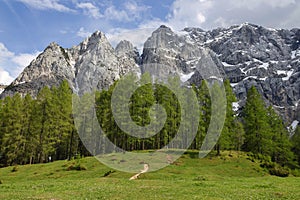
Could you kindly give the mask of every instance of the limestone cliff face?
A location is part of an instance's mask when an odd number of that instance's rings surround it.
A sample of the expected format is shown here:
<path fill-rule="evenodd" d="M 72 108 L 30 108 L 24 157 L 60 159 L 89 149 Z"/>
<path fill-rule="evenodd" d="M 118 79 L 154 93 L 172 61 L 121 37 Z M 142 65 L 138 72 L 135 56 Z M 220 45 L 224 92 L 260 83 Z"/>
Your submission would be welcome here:
<path fill-rule="evenodd" d="M 159 75 L 160 78 L 165 77 L 172 75 L 179 75 L 182 82 L 195 83 L 197 86 L 202 78 L 208 79 L 214 76 L 221 76 L 218 74 L 212 72 L 216 72 L 212 67 L 209 71 L 213 74 L 206 73 L 202 70 L 208 70 L 204 66 L 213 65 L 221 71 L 219 72 L 223 72 L 223 66 L 217 57 L 215 53 L 208 48 L 200 46 L 193 41 L 187 38 L 187 32 L 183 32 L 179 34 L 175 33 L 169 28 L 165 26 L 162 26 L 152 33 L 151 37 L 148 38 L 144 45 L 142 57 L 142 72 L 150 71 L 151 73 Z M 203 77 L 199 77 L 199 71 L 201 71 Z"/>
<path fill-rule="evenodd" d="M 34 95 L 42 88 L 45 86 L 50 86 L 55 85 L 65 79 L 72 80 L 75 76 L 75 69 L 71 66 L 68 54 L 65 49 L 64 49 L 57 44 L 53 42 L 35 59 L 31 62 L 29 66 L 25 68 L 23 72 L 7 87 L 1 95 L 4 96 L 11 95 L 17 92 L 21 94 L 26 94 L 28 93 Z"/>

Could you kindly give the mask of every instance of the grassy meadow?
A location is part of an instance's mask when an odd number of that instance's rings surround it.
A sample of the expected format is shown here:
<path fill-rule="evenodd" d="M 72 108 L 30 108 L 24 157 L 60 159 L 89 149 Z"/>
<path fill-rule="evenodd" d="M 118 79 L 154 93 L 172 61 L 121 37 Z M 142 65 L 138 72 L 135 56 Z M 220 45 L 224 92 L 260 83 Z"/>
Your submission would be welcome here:
<path fill-rule="evenodd" d="M 258 162 L 248 159 L 246 153 L 227 152 L 223 152 L 221 156 L 209 156 L 203 159 L 197 158 L 197 152 L 189 151 L 173 164 L 158 171 L 142 174 L 138 180 L 128 181 L 133 174 L 115 171 L 102 164 L 93 157 L 89 157 L 68 161 L 57 161 L 52 163 L 20 166 L 13 166 L 0 169 L 0 199 L 51 199 L 55 200 L 64 199 L 177 199 L 262 199 L 300 199 L 300 178 L 291 176 L 284 178 L 269 175 L 267 171 L 260 167 Z"/>

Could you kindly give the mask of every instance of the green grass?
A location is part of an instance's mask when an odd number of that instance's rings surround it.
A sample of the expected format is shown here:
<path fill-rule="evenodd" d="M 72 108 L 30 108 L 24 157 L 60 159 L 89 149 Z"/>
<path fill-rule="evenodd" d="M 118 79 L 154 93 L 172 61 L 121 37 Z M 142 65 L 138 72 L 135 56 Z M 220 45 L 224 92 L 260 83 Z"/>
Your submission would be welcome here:
<path fill-rule="evenodd" d="M 249 161 L 244 153 L 238 156 L 235 152 L 230 157 L 228 152 L 224 152 L 222 157 L 210 157 L 202 159 L 194 158 L 197 153 L 190 151 L 173 164 L 156 172 L 152 172 L 141 175 L 140 179 L 133 181 L 128 180 L 133 174 L 116 171 L 103 178 L 108 171 L 113 170 L 105 166 L 92 157 L 84 158 L 80 160 L 80 166 L 87 169 L 82 171 L 71 170 L 67 170 L 69 166 L 76 164 L 76 161 L 61 161 L 45 164 L 18 166 L 13 170 L 14 166 L 0 169 L 0 199 L 112 199 L 183 199 L 187 200 L 192 199 L 294 199 L 300 199 L 300 178 L 292 177 L 282 178 L 269 175 L 264 169 L 260 168 L 258 163 Z"/>

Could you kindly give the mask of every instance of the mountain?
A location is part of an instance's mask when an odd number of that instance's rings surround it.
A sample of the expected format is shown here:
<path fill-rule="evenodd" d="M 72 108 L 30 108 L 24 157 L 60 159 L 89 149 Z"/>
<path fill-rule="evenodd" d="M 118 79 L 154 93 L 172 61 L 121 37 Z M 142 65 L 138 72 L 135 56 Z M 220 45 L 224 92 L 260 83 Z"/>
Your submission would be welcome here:
<path fill-rule="evenodd" d="M 226 76 L 230 79 L 231 84 L 241 104 L 246 97 L 247 90 L 253 85 L 255 85 L 268 103 L 271 104 L 289 121 L 297 119 L 299 121 L 299 114 L 300 82 L 300 29 L 284 30 L 285 29 L 278 30 L 267 28 L 249 23 L 245 23 L 238 26 L 231 26 L 230 28 L 222 29 L 221 28 L 206 32 L 197 28 L 189 28 L 183 29 L 188 32 L 187 38 L 200 46 L 207 47 L 216 53 L 219 59 L 223 64 Z"/>
<path fill-rule="evenodd" d="M 74 91 L 78 88 L 85 88 L 86 90 L 90 90 L 94 88 L 103 89 L 109 86 L 123 75 L 131 71 L 139 72 L 139 66 L 137 65 L 134 57 L 129 57 L 135 50 L 128 41 L 121 41 L 117 52 L 108 41 L 106 37 L 102 32 L 97 31 L 80 43 L 80 44 L 69 49 L 66 49 L 53 42 L 35 59 L 24 70 L 6 89 L 2 94 L 2 97 L 16 93 L 24 94 L 28 93 L 35 96 L 40 89 L 46 86 L 58 85 L 62 80 L 67 79 Z M 76 91 L 82 93 L 85 91 Z"/>
<path fill-rule="evenodd" d="M 153 32 L 145 42 L 141 56 L 129 41 L 121 41 L 114 50 L 103 33 L 98 31 L 94 33 L 78 45 L 68 49 L 63 48 L 53 42 L 34 60 L 24 70 L 2 93 L 2 97 L 18 92 L 22 94 L 29 93 L 35 96 L 39 89 L 47 85 L 49 86 L 56 85 L 64 79 L 68 80 L 75 92 L 81 93 L 95 88 L 102 89 L 106 88 L 123 75 L 131 71 L 139 74 L 148 71 L 161 77 L 166 77 L 173 74 L 180 76 L 181 80 L 187 84 L 199 84 L 202 79 L 221 79 L 225 77 L 229 79 L 239 101 L 235 104 L 236 108 L 243 106 L 247 91 L 252 85 L 256 86 L 267 103 L 273 106 L 289 122 L 300 120 L 300 108 L 299 104 L 300 96 L 300 29 L 296 28 L 289 30 L 283 29 L 278 30 L 247 23 L 226 28 L 219 28 L 209 31 L 205 31 L 199 28 L 186 28 L 182 31 L 176 32 L 163 25 Z"/>

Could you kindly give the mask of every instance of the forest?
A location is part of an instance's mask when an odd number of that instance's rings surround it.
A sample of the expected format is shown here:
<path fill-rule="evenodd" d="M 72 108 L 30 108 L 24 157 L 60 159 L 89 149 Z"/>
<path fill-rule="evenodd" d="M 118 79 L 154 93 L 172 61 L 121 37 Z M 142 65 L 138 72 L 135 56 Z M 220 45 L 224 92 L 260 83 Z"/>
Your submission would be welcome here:
<path fill-rule="evenodd" d="M 22 97 L 18 93 L 11 97 L 7 97 L 0 101 L 0 167 L 21 164 L 43 163 L 58 160 L 71 159 L 77 156 L 90 156 L 77 133 L 74 123 L 72 108 L 72 99 L 73 95 L 67 81 L 63 81 L 58 87 L 45 87 L 39 91 L 38 95 L 34 98 L 29 95 Z M 299 169 L 300 161 L 300 128 L 298 127 L 291 138 L 287 125 L 271 106 L 267 107 L 261 96 L 255 87 L 248 90 L 246 103 L 238 113 L 232 109 L 232 103 L 237 101 L 228 80 L 225 80 L 223 85 L 208 82 L 203 80 L 200 86 L 193 86 L 189 88 L 195 92 L 199 106 L 200 114 L 198 124 L 197 134 L 189 148 L 199 150 L 206 135 L 211 118 L 211 112 L 212 108 L 209 87 L 218 90 L 223 86 L 226 94 L 226 117 L 222 131 L 213 151 L 218 156 L 222 150 L 250 152 L 254 157 L 267 161 L 264 164 L 271 168 L 278 167 L 282 168 Z M 176 134 L 181 122 L 181 116 L 180 105 L 175 94 L 161 84 L 146 84 L 138 88 L 131 97 L 129 104 L 131 118 L 137 125 L 144 126 L 150 123 L 149 111 L 154 102 L 162 105 L 166 111 L 167 119 L 162 129 L 152 137 L 142 139 L 130 136 L 121 130 L 115 122 L 111 106 L 111 96 L 117 82 L 106 90 L 95 92 L 95 105 L 98 121 L 106 136 L 117 146 L 127 151 L 159 149 L 168 144 Z"/>

